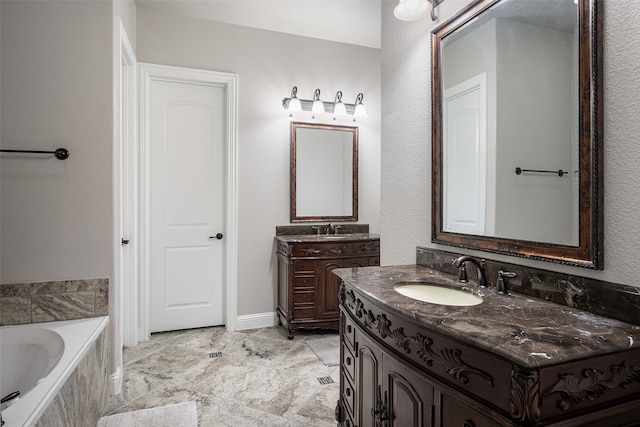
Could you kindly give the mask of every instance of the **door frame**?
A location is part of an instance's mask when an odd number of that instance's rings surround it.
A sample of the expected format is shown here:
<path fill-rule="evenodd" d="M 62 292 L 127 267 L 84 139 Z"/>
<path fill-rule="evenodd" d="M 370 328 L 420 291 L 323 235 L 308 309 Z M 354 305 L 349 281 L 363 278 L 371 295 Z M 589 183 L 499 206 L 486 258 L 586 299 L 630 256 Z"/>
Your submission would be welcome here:
<path fill-rule="evenodd" d="M 139 292 L 139 341 L 147 341 L 150 337 L 150 254 L 151 250 L 150 227 L 150 98 L 151 81 L 160 81 L 193 84 L 208 85 L 225 88 L 225 109 L 226 113 L 225 124 L 225 211 L 224 216 L 225 244 L 223 265 L 224 269 L 223 274 L 226 320 L 225 325 L 228 330 L 235 330 L 237 314 L 238 217 L 237 136 L 237 112 L 238 78 L 237 74 L 210 71 L 146 63 L 139 63 L 140 116 L 140 221 L 141 261 L 140 265 L 141 277 Z"/>
<path fill-rule="evenodd" d="M 121 320 L 118 325 L 121 343 L 126 346 L 136 345 L 137 341 L 137 319 L 138 253 L 138 154 L 136 113 L 137 103 L 137 60 L 134 52 L 123 25 L 120 20 L 119 25 L 120 32 L 119 83 L 120 114 L 121 120 L 119 132 L 120 166 L 119 174 L 120 178 L 119 188 L 120 196 L 120 222 L 115 244 L 120 262 L 118 282 L 119 286 L 118 298 L 121 308 Z M 125 249 L 121 242 L 122 237 L 127 239 L 131 242 Z"/>
<path fill-rule="evenodd" d="M 138 325 L 130 316 L 132 288 L 136 289 L 138 282 L 138 253 L 136 248 L 137 232 L 137 125 L 137 58 L 121 19 L 114 20 L 114 86 L 114 136 L 113 163 L 114 167 L 113 180 L 114 229 L 113 242 L 114 270 L 109 291 L 114 295 L 110 303 L 110 313 L 112 336 L 112 373 L 109 378 L 110 391 L 112 395 L 119 394 L 123 381 L 123 358 L 122 347 L 128 344 L 130 325 Z M 121 240 L 125 236 L 133 243 L 126 248 L 122 246 Z"/>

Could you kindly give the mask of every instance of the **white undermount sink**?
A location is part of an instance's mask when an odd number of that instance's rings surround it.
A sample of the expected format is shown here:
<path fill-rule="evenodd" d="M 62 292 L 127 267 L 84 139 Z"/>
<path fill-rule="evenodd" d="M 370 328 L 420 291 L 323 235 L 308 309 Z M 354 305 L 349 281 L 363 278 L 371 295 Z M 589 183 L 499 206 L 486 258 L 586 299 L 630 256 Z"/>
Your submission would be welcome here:
<path fill-rule="evenodd" d="M 394 290 L 399 293 L 410 298 L 417 300 L 434 304 L 453 306 L 472 306 L 477 305 L 483 302 L 483 298 L 479 296 L 463 290 L 454 289 L 425 282 L 401 282 L 394 285 Z"/>

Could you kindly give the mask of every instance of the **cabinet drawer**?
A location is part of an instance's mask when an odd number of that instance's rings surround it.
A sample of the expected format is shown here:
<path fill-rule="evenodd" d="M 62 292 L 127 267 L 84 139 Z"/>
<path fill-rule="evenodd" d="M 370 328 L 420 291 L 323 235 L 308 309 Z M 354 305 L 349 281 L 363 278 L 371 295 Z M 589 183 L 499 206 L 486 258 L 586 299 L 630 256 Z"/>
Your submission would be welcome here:
<path fill-rule="evenodd" d="M 499 422 L 498 418 L 490 417 L 448 396 L 442 395 L 441 413 L 442 419 L 439 425 L 443 427 L 456 426 L 465 427 L 504 426 L 513 424 Z"/>
<path fill-rule="evenodd" d="M 315 269 L 315 265 L 314 261 L 310 260 L 295 260 L 294 262 L 293 260 L 294 273 L 306 272 L 309 273 L 314 273 Z"/>
<path fill-rule="evenodd" d="M 342 353 L 342 358 L 343 356 L 342 363 L 343 369 L 348 375 L 350 380 L 354 382 L 355 376 L 355 360 L 352 353 L 348 346 L 343 343 L 342 348 L 343 352 Z"/>
<path fill-rule="evenodd" d="M 342 333 L 345 339 L 345 342 L 349 345 L 352 350 L 355 350 L 355 327 L 350 318 L 342 314 L 343 323 L 342 321 L 343 328 Z"/>
<path fill-rule="evenodd" d="M 315 308 L 312 306 L 308 306 L 310 307 L 294 308 L 294 320 L 310 319 L 314 319 L 315 317 Z"/>
<path fill-rule="evenodd" d="M 315 277 L 303 276 L 301 277 L 294 277 L 294 286 L 296 289 L 305 288 L 315 288 Z"/>
<path fill-rule="evenodd" d="M 315 291 L 303 291 L 305 292 L 296 291 L 294 294 L 294 306 L 309 305 L 314 305 L 315 301 Z"/>
<path fill-rule="evenodd" d="M 341 377 L 341 384 L 340 382 L 342 396 L 349 418 L 352 418 L 354 415 L 355 397 L 355 393 L 353 388 L 349 380 L 343 374 Z"/>

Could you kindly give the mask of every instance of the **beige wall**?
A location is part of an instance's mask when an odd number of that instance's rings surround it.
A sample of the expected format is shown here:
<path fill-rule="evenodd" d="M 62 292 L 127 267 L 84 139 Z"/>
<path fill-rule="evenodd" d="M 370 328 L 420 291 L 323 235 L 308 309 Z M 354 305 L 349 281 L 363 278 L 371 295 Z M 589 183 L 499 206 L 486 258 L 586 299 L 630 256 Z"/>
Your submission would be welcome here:
<path fill-rule="evenodd" d="M 16 1 L 2 1 L 2 51 L 1 148 L 52 150 L 62 146 L 70 151 L 69 159 L 60 161 L 52 157 L 3 155 L 0 160 L 1 178 L 1 283 L 111 277 L 113 269 L 113 220 L 112 151 L 113 145 L 112 72 L 112 7 L 110 2 Z"/>
<path fill-rule="evenodd" d="M 311 99 L 316 88 L 321 88 L 323 100 L 332 100 L 338 90 L 343 90 L 344 102 L 353 103 L 358 92 L 363 92 L 369 118 L 360 122 L 360 164 L 359 223 L 370 223 L 372 232 L 379 231 L 380 112 L 380 50 L 182 17 L 140 8 L 137 12 L 137 59 L 142 62 L 235 73 L 239 75 L 238 131 L 239 209 L 238 227 L 239 231 L 238 315 L 273 312 L 276 304 L 276 263 L 274 241 L 275 226 L 289 224 L 289 147 L 290 118 L 281 105 L 282 98 L 290 96 L 292 86 L 297 85 L 299 98 Z"/>
<path fill-rule="evenodd" d="M 430 32 L 470 2 L 465 0 L 449 0 L 436 9 L 440 20 L 433 24 L 429 19 L 413 22 L 400 22 L 393 17 L 394 2 L 383 2 L 382 19 L 382 87 L 383 96 L 381 200 L 382 264 L 415 264 L 415 246 L 436 247 L 431 241 L 431 195 L 430 48 Z M 640 160 L 640 120 L 640 85 L 636 84 L 640 59 L 640 34 L 637 30 L 637 23 L 640 19 L 640 3 L 634 0 L 600 1 L 604 11 L 604 132 L 605 218 L 604 233 L 605 271 L 594 271 L 542 262 L 495 256 L 509 262 L 516 262 L 550 270 L 585 276 L 640 287 L 637 277 L 637 261 L 640 257 L 640 174 L 636 171 Z M 465 251 L 473 254 L 486 256 L 486 253 Z"/>

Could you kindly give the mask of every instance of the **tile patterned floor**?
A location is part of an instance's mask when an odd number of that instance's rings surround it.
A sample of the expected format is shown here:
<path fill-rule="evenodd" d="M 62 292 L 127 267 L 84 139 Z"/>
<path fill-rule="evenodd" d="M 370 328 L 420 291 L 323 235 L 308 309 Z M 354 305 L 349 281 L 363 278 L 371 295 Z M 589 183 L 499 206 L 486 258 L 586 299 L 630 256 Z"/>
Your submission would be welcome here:
<path fill-rule="evenodd" d="M 222 327 L 199 329 L 152 334 L 151 340 L 124 350 L 124 381 L 121 393 L 110 400 L 105 415 L 193 400 L 197 402 L 199 427 L 232 426 L 236 427 L 281 426 L 293 427 L 304 426 L 335 426 L 334 411 L 339 392 L 339 367 L 324 365 L 307 345 L 306 341 L 326 337 L 329 333 L 297 331 L 294 340 L 288 340 L 286 330 L 280 327 L 243 331 L 228 332 Z M 322 384 L 317 378 L 331 377 L 334 383 Z"/>

